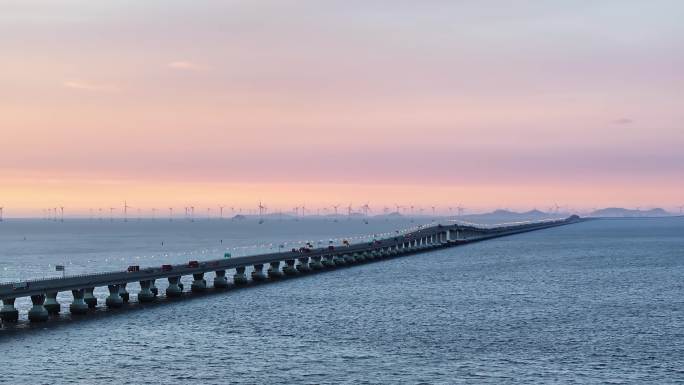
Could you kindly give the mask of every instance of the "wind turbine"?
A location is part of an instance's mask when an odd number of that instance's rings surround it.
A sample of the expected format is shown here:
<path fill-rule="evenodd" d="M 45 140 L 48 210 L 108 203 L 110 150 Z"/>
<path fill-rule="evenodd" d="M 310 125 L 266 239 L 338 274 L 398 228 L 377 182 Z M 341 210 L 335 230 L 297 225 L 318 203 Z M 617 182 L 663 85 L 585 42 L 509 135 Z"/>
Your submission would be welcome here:
<path fill-rule="evenodd" d="M 223 217 L 223 211 L 225 206 L 219 206 L 220 210 L 220 218 L 222 221 Z"/>
<path fill-rule="evenodd" d="M 332 206 L 334 209 L 335 216 L 337 217 L 338 213 L 338 207 L 341 205 L 337 204 Z"/>
<path fill-rule="evenodd" d="M 368 203 L 366 203 L 360 208 L 363 210 L 364 214 L 364 216 L 368 216 L 368 213 L 371 209 Z"/>
<path fill-rule="evenodd" d="M 63 222 L 64 222 L 64 208 L 65 207 L 61 206 L 60 205 L 61 215 L 60 221 Z"/>
<path fill-rule="evenodd" d="M 457 209 L 457 212 L 459 217 L 462 216 L 465 209 L 464 207 L 463 207 L 459 204 L 456 209 Z"/>
<path fill-rule="evenodd" d="M 352 212 L 352 205 L 350 202 L 347 208 L 348 213 L 348 217 L 351 218 Z"/>
<path fill-rule="evenodd" d="M 194 222 L 194 208 L 195 210 L 194 206 L 190 206 L 191 217 L 190 221 L 193 222 Z"/>
<path fill-rule="evenodd" d="M 682 215 L 684 207 L 684 205 L 680 206 L 678 206 L 679 210 L 679 214 Z"/>
<path fill-rule="evenodd" d="M 102 220 L 102 208 L 98 208 L 98 216 L 99 220 Z"/>
<path fill-rule="evenodd" d="M 113 213 L 116 208 L 110 207 L 110 221 L 113 221 Z"/>
<path fill-rule="evenodd" d="M 173 208 L 171 207 L 168 208 L 169 212 L 169 221 L 171 222 L 173 218 Z"/>
<path fill-rule="evenodd" d="M 435 206 L 431 206 L 432 212 L 433 217 L 436 216 L 436 208 Z"/>
<path fill-rule="evenodd" d="M 127 214 L 128 208 L 133 208 L 127 205 L 127 201 L 124 201 L 124 222 L 127 222 Z"/>
<path fill-rule="evenodd" d="M 0 222 L 4 221 L 3 220 L 3 211 L 4 207 L 0 207 Z"/>
<path fill-rule="evenodd" d="M 263 202 L 259 201 L 258 210 L 259 208 L 259 222 L 257 223 L 261 224 L 264 222 L 263 215 L 266 209 L 266 207 L 261 203 Z"/>
<path fill-rule="evenodd" d="M 155 219 L 156 219 L 156 208 L 152 208 L 152 218 Z"/>
<path fill-rule="evenodd" d="M 54 219 L 55 222 L 58 221 L 57 207 L 55 207 L 54 209 L 53 207 Z"/>

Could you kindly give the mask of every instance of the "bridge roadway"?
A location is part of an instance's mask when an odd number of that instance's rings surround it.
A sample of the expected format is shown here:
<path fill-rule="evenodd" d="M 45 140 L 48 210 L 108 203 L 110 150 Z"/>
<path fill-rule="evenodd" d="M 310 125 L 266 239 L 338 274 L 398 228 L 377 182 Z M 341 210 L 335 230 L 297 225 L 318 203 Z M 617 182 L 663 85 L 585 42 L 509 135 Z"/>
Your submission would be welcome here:
<path fill-rule="evenodd" d="M 337 246 L 332 250 L 325 248 L 314 248 L 307 252 L 287 251 L 240 257 L 201 261 L 197 267 L 192 267 L 187 264 L 171 265 L 171 269 L 159 267 L 142 268 L 136 272 L 120 271 L 16 282 L 0 285 L 0 300 L 4 301 L 0 313 L 0 319 L 4 322 L 17 322 L 18 313 L 13 304 L 17 297 L 31 297 L 34 306 L 29 312 L 29 319 L 35 322 L 46 321 L 49 313 L 58 314 L 61 306 L 55 300 L 57 292 L 72 291 L 75 302 L 69 307 L 73 314 L 82 314 L 95 307 L 97 300 L 91 295 L 94 287 L 109 286 L 111 296 L 107 298 L 107 307 L 119 307 L 128 300 L 128 294 L 125 290 L 126 283 L 141 282 L 141 293 L 137 296 L 140 302 L 152 301 L 158 294 L 153 282 L 158 279 L 168 279 L 171 289 L 167 289 L 166 296 L 180 296 L 184 290 L 180 281 L 181 276 L 194 275 L 192 291 L 206 291 L 206 281 L 202 278 L 205 273 L 214 272 L 218 275 L 214 282 L 214 287 L 228 287 L 224 272 L 229 269 L 236 269 L 234 280 L 236 284 L 247 283 L 244 267 L 253 266 L 259 273 L 265 264 L 272 266 L 268 273 L 269 278 L 276 278 L 283 274 L 278 270 L 281 262 L 286 262 L 284 272 L 290 276 L 303 272 L 351 264 L 365 260 L 379 259 L 392 256 L 407 255 L 439 248 L 452 246 L 574 223 L 585 220 L 575 216 L 564 219 L 535 222 L 489 228 L 484 228 L 459 224 L 424 227 L 411 232 L 370 242 L 357 243 L 346 246 Z M 252 273 L 252 280 L 265 280 L 265 276 Z M 294 267 L 297 260 L 307 268 Z M 320 264 L 322 258 L 329 259 L 328 265 Z M 347 256 L 342 263 L 336 261 Z"/>

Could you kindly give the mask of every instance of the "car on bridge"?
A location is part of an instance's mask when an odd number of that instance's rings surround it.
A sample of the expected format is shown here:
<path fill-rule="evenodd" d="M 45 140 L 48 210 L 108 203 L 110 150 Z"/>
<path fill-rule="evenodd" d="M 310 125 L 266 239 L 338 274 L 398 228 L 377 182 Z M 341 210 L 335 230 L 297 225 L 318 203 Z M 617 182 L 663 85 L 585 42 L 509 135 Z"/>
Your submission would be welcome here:
<path fill-rule="evenodd" d="M 29 285 L 29 283 L 27 282 L 17 282 L 19 283 L 14 283 L 12 287 L 13 291 L 17 291 L 24 290 L 28 289 Z"/>

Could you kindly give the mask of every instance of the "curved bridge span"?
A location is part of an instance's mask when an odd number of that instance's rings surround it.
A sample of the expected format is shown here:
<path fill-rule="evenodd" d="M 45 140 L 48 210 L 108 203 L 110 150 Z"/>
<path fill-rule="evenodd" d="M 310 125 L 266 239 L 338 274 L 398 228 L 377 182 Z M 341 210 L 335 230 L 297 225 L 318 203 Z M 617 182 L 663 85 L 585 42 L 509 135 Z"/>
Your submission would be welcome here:
<path fill-rule="evenodd" d="M 110 293 L 104 304 L 110 308 L 120 308 L 129 300 L 126 284 L 139 281 L 141 289 L 137 297 L 138 302 L 151 302 L 157 299 L 159 292 L 155 285 L 156 280 L 167 279 L 169 284 L 165 292 L 166 297 L 182 297 L 186 292 L 180 280 L 182 276 L 194 276 L 190 292 L 203 292 L 211 289 L 204 278 L 205 273 L 214 273 L 213 290 L 225 289 L 231 286 L 225 272 L 234 269 L 232 280 L 234 285 L 245 285 L 252 281 L 256 282 L 279 279 L 284 276 L 294 276 L 346 266 L 413 254 L 526 232 L 575 223 L 586 220 L 575 216 L 564 219 L 534 222 L 485 228 L 461 224 L 429 226 L 397 236 L 335 248 L 315 248 L 299 251 L 288 251 L 241 257 L 211 260 L 183 265 L 167 265 L 151 268 L 143 268 L 138 271 L 116 271 L 66 277 L 18 282 L 0 285 L 0 299 L 3 303 L 0 313 L 0 320 L 4 323 L 18 322 L 19 312 L 14 306 L 15 298 L 30 297 L 33 305 L 27 314 L 30 322 L 42 322 L 48 320 L 50 314 L 58 314 L 61 310 L 61 305 L 56 299 L 58 292 L 72 291 L 73 301 L 68 308 L 70 312 L 77 315 L 86 314 L 99 305 L 93 293 L 95 287 L 108 287 Z M 250 279 L 246 273 L 246 267 L 252 267 Z M 266 264 L 269 268 L 264 272 Z"/>

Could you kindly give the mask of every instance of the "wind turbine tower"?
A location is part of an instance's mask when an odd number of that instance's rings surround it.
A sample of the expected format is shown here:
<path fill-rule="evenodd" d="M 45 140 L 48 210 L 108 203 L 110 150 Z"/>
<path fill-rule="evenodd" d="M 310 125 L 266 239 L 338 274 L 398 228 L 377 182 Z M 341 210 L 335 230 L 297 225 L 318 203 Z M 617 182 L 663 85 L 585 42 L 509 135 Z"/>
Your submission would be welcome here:
<path fill-rule="evenodd" d="M 128 208 L 132 208 L 131 207 L 127 205 L 127 201 L 125 201 L 124 204 L 124 222 L 127 222 L 127 214 Z"/>

